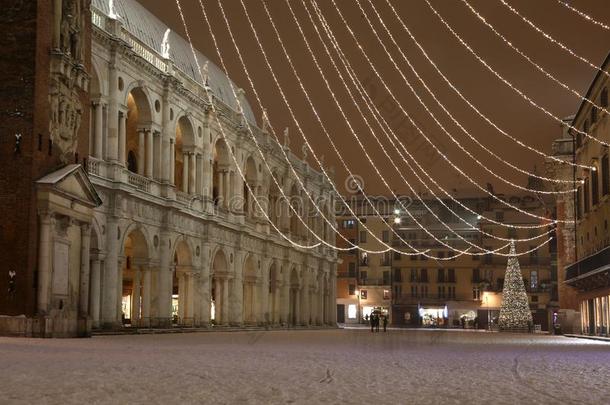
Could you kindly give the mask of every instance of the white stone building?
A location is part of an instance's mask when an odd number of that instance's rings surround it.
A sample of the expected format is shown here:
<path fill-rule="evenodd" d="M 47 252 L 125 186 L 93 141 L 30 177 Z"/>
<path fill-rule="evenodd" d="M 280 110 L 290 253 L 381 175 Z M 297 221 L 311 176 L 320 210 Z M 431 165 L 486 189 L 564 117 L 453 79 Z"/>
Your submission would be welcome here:
<path fill-rule="evenodd" d="M 80 282 L 88 284 L 87 310 L 94 328 L 127 325 L 143 327 L 168 327 L 173 324 L 190 326 L 266 324 L 277 325 L 335 325 L 336 252 L 322 246 L 311 249 L 294 247 L 279 235 L 259 211 L 235 164 L 234 156 L 252 190 L 279 229 L 292 240 L 309 246 L 318 242 L 281 199 L 281 194 L 273 182 L 245 124 L 251 127 L 286 195 L 308 201 L 283 156 L 280 145 L 269 134 L 257 127 L 251 108 L 241 91 L 241 103 L 246 107 L 247 123 L 240 119 L 228 78 L 202 54 L 196 56 L 209 77 L 203 84 L 188 43 L 174 32 L 169 33 L 167 43 L 162 43 L 167 27 L 135 0 L 114 0 L 116 18 L 112 18 L 107 1 L 92 0 L 92 41 L 90 153 L 85 168 L 103 204 L 95 209 L 90 231 L 90 277 Z M 285 148 L 298 175 L 327 217 L 334 221 L 333 199 L 329 184 L 315 171 Z M 301 215 L 305 222 L 325 241 L 332 244 L 335 238 L 330 226 L 319 216 Z M 219 119 L 228 138 L 223 138 L 209 103 L 204 84 L 211 89 Z M 169 58 L 164 58 L 163 48 L 169 45 Z"/>

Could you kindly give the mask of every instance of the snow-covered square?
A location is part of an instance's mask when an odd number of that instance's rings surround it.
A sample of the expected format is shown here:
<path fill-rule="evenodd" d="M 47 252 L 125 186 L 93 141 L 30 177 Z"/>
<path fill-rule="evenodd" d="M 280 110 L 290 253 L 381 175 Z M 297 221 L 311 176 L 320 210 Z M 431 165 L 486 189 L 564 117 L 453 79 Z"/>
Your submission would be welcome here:
<path fill-rule="evenodd" d="M 392 330 L 388 333 L 337 329 L 328 330 L 229 332 L 109 336 L 84 339 L 49 340 L 14 338 L 0 338 L 0 402 L 14 404 L 46 403 L 53 404 L 78 403 L 245 403 L 262 404 L 285 403 L 396 403 L 439 404 L 462 403 L 607 403 L 610 374 L 610 343 L 556 336 L 507 334 L 433 330 Z"/>

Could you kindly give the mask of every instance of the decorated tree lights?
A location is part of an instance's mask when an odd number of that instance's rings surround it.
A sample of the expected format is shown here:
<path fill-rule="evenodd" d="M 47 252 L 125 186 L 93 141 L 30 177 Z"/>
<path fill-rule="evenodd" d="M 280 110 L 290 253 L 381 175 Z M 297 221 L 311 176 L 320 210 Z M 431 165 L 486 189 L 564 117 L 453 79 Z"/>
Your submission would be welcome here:
<path fill-rule="evenodd" d="M 516 255 L 515 242 L 513 241 L 511 245 L 504 282 L 502 302 L 499 317 L 499 325 L 500 331 L 520 331 L 531 330 L 532 320 L 532 315 L 529 306 L 528 299 L 518 259 Z"/>

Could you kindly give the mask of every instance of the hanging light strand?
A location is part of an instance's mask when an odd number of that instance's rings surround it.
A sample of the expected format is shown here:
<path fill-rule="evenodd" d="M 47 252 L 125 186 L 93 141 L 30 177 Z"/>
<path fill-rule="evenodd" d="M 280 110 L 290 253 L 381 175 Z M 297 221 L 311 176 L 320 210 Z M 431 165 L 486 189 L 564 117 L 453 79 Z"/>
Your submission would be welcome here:
<path fill-rule="evenodd" d="M 337 53 L 347 73 L 375 119 L 388 139 L 392 142 L 388 135 L 386 130 L 377 117 L 381 119 L 387 128 L 405 151 L 411 158 L 421 171 L 425 173 L 425 171 L 396 137 L 391 128 L 385 120 L 368 95 L 364 87 L 359 81 L 341 49 L 337 47 L 337 42 L 320 12 L 321 11 L 313 5 L 319 20 Z M 359 103 L 354 98 L 340 71 L 336 65 L 333 58 L 327 48 L 308 9 L 304 6 L 310 20 L 332 64 L 349 94 L 354 104 L 358 107 Z M 416 175 L 418 179 L 436 198 L 440 203 L 459 219 L 466 224 L 472 226 L 458 214 L 437 197 L 433 190 L 430 189 L 404 157 L 399 150 L 397 150 L 411 171 Z M 291 14 L 305 41 L 312 58 L 316 59 L 295 15 L 288 1 L 287 2 L 288 6 L 291 10 Z M 398 169 L 399 174 L 424 206 L 439 222 L 444 223 L 434 212 L 429 209 L 427 205 L 404 178 Z M 475 212 L 460 202 L 456 200 L 432 179 L 431 179 L 448 197 L 470 212 L 477 214 Z M 511 239 L 505 239 L 475 228 L 480 234 L 500 240 L 511 241 Z M 375 135 L 367 121 L 370 130 L 384 152 L 384 147 Z M 541 235 L 538 235 L 528 239 L 533 240 L 549 234 L 552 231 L 548 231 Z M 319 66 L 316 60 L 316 65 L 323 75 Z M 503 225 L 497 221 L 496 224 Z M 527 239 L 520 239 L 521 242 Z M 371 110 L 371 105 L 375 111 Z M 360 114 L 365 115 L 359 110 Z"/>
<path fill-rule="evenodd" d="M 378 241 L 388 249 L 377 251 L 372 251 L 360 248 L 360 250 L 369 253 L 383 253 L 391 251 L 405 255 L 423 255 L 431 258 L 435 258 L 426 253 L 430 250 L 419 251 L 404 240 L 405 244 L 416 252 L 403 252 L 388 245 L 376 236 L 374 232 L 370 231 L 365 224 L 361 222 L 358 216 L 351 208 L 338 191 L 332 180 L 312 150 L 312 152 L 329 183 L 334 190 L 337 196 L 344 204 L 350 212 L 363 227 L 368 232 Z M 237 52 L 240 61 L 257 100 L 261 108 L 264 110 L 264 107 L 248 71 L 234 37 L 227 18 L 221 4 L 219 4 L 225 23 L 227 26 L 233 44 Z M 213 30 L 202 2 L 200 0 L 200 6 L 213 40 L 214 46 L 221 62 L 224 71 L 228 76 L 228 71 L 224 62 L 224 59 L 221 52 L 214 35 Z M 289 158 L 281 147 L 285 158 L 291 168 L 292 166 Z M 233 93 L 239 106 L 241 106 L 239 99 L 236 92 Z M 272 134 L 276 137 L 277 141 L 279 142 L 271 124 L 269 123 Z M 377 215 L 381 217 L 373 205 L 367 197 L 367 201 L 371 204 Z M 336 233 L 340 233 L 333 224 L 329 223 Z M 259 145 L 255 142 L 257 147 L 262 156 Z M 348 243 L 356 247 L 358 246 L 355 245 L 348 240 Z M 298 124 L 295 116 L 294 118 L 296 123 Z M 263 160 L 266 161 L 266 160 L 263 154 Z M 352 249 L 344 249 L 348 251 Z M 300 125 L 297 126 L 300 130 Z"/>
<path fill-rule="evenodd" d="M 602 22 L 598 21 L 589 15 L 579 10 L 572 6 L 567 2 L 562 0 L 557 0 L 557 2 L 573 12 L 577 14 L 587 21 L 599 26 L 604 29 L 610 31 L 610 26 Z"/>
<path fill-rule="evenodd" d="M 361 82 L 357 78 L 356 74 L 338 45 L 338 41 L 329 30 L 329 26 L 317 8 L 316 13 L 319 20 L 331 42 L 355 88 L 380 127 L 390 142 L 393 143 L 388 134 L 389 131 L 405 152 L 411 159 L 422 173 L 427 174 L 423 168 L 404 146 L 396 136 L 391 127 L 383 117 L 364 88 Z M 309 11 L 305 8 L 309 18 L 335 70 L 339 76 L 349 95 L 356 107 L 360 104 L 353 96 L 341 73 L 328 49 Z M 435 193 L 420 177 L 417 170 L 414 169 L 397 148 L 397 151 L 409 168 L 411 172 L 415 174 L 418 179 L 435 198 L 456 217 L 466 224 L 472 226 L 442 200 Z M 448 197 L 469 212 L 478 216 L 479 218 L 488 220 L 498 225 L 503 225 L 502 223 L 481 216 L 452 196 L 435 181 L 429 174 L 428 178 Z M 312 56 L 316 61 L 316 65 L 323 74 L 304 34 L 293 11 L 288 2 L 287 2 L 296 25 L 301 33 Z M 402 172 L 396 168 L 401 177 L 424 206 L 441 222 L 434 212 L 429 210 L 426 204 L 411 186 L 407 180 L 402 176 Z M 498 240 L 511 241 L 511 239 L 498 237 L 482 230 L 476 230 L 484 235 Z M 378 139 L 367 121 L 367 125 L 380 146 L 385 151 L 383 145 Z M 544 234 L 535 236 L 527 239 L 533 240 L 551 232 L 545 232 Z M 359 109 L 360 115 L 364 117 L 364 115 Z M 548 225 L 536 226 L 538 227 L 545 227 Z M 525 241 L 523 238 L 518 241 Z"/>
<path fill-rule="evenodd" d="M 531 98 L 496 71 L 480 56 L 472 48 L 452 27 L 440 14 L 432 5 L 429 0 L 424 0 L 431 10 L 443 24 L 464 47 L 485 67 L 495 76 L 501 81 L 534 107 L 538 109 L 551 118 L 575 132 L 606 146 L 610 146 L 610 144 L 598 139 L 591 135 L 567 123 L 563 120 L 544 107 L 538 104 Z M 592 169 L 591 165 L 586 168 Z"/>
<path fill-rule="evenodd" d="M 549 219 L 526 211 L 503 200 L 485 188 L 481 186 L 456 165 L 441 151 L 438 148 L 421 129 L 404 108 L 397 98 L 394 93 L 384 80 L 362 46 L 359 42 L 355 34 L 341 12 L 335 1 L 331 0 L 332 3 L 341 20 L 350 34 L 364 58 L 385 89 L 392 98 L 399 108 L 416 129 L 437 152 L 440 156 L 473 185 L 483 192 L 502 204 L 519 212 L 533 218 L 544 221 L 549 221 Z M 389 55 L 392 62 L 395 68 L 400 74 L 407 85 L 411 88 L 410 84 L 400 70 L 391 56 Z M 556 220 L 553 222 L 569 222 L 564 220 Z M 317 5 L 316 0 L 312 0 L 313 4 Z M 414 94 L 418 97 L 416 92 L 412 90 Z"/>
<path fill-rule="evenodd" d="M 593 107 L 598 109 L 610 115 L 610 112 L 605 107 L 597 104 L 585 96 L 581 95 L 578 91 L 574 90 L 562 81 L 558 79 L 541 66 L 534 61 L 527 55 L 514 45 L 490 23 L 466 0 L 461 0 L 478 19 L 484 24 L 499 38 L 508 46 L 525 59 L 529 63 L 542 73 L 548 78 L 556 83 L 563 88 L 576 96 L 583 102 L 589 104 Z"/>

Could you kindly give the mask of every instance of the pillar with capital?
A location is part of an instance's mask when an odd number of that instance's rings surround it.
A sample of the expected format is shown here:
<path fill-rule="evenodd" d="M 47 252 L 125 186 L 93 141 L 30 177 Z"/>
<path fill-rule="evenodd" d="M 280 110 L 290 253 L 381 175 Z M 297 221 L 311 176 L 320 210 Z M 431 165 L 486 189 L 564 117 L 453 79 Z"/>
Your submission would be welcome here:
<path fill-rule="evenodd" d="M 175 183 L 175 143 L 174 139 L 170 139 L 169 142 L 169 151 L 168 153 L 169 155 L 167 159 L 163 159 L 168 161 L 168 166 L 163 165 L 165 166 L 163 167 L 167 167 L 168 177 L 168 183 L 174 185 Z"/>
<path fill-rule="evenodd" d="M 188 180 L 188 193 L 191 194 L 196 194 L 195 186 L 196 182 L 196 157 L 194 152 L 189 152 L 189 164 L 188 168 L 189 173 Z"/>
<path fill-rule="evenodd" d="M 162 231 L 159 236 L 160 252 L 158 282 L 158 315 L 157 326 L 163 327 L 167 327 L 171 326 L 172 296 L 172 291 L 173 285 L 172 281 L 173 273 L 170 264 L 170 236 L 168 232 Z"/>
<path fill-rule="evenodd" d="M 126 161 L 126 135 L 127 117 L 127 113 L 128 112 L 124 111 L 119 112 L 118 137 L 118 160 L 121 165 L 125 165 Z"/>
<path fill-rule="evenodd" d="M 146 265 L 142 270 L 141 276 L 142 280 L 141 282 L 142 286 L 141 299 L 141 314 L 140 325 L 143 327 L 150 327 L 151 310 L 152 286 L 152 277 L 151 273 L 152 271 L 150 265 Z"/>
<path fill-rule="evenodd" d="M 92 319 L 92 325 L 95 329 L 99 327 L 100 316 L 101 272 L 101 261 L 98 253 L 95 256 L 91 257 L 90 272 L 90 285 L 89 308 L 89 312 Z"/>
<path fill-rule="evenodd" d="M 187 152 L 183 152 L 183 157 L 182 178 L 182 182 L 181 189 L 184 193 L 188 193 L 189 179 L 189 153 Z"/>
<path fill-rule="evenodd" d="M 94 117 L 93 149 L 93 156 L 98 159 L 102 159 L 103 157 L 102 151 L 103 145 L 103 114 L 104 106 L 101 101 L 93 101 Z"/>
<path fill-rule="evenodd" d="M 146 130 L 142 128 L 137 130 L 138 134 L 138 158 L 137 173 L 142 176 L 145 174 L 146 152 L 145 153 L 146 146 L 145 144 Z"/>
<path fill-rule="evenodd" d="M 54 216 L 48 212 L 40 213 L 39 247 L 38 266 L 38 286 L 37 297 L 38 303 L 37 307 L 39 315 L 47 315 L 50 296 L 51 280 L 51 239 L 52 231 L 55 221 Z"/>
<path fill-rule="evenodd" d="M 104 286 L 102 298 L 101 319 L 102 326 L 108 328 L 112 328 L 119 325 L 119 320 L 116 306 L 118 291 L 118 228 L 118 218 L 112 216 L 108 218 L 106 226 L 106 245 L 107 253 L 105 263 L 103 284 Z"/>
<path fill-rule="evenodd" d="M 146 143 L 145 148 L 145 176 L 152 179 L 153 177 L 154 164 L 153 163 L 153 153 L 154 145 L 153 130 L 148 129 L 145 134 Z"/>
<path fill-rule="evenodd" d="M 81 235 L 81 258 L 80 256 L 81 264 L 80 270 L 79 307 L 79 316 L 86 318 L 89 316 L 89 302 L 90 280 L 90 251 L 91 229 L 91 224 L 85 223 L 80 225 Z"/>
<path fill-rule="evenodd" d="M 111 56 L 112 60 L 109 64 L 109 71 L 108 82 L 112 84 L 109 86 L 107 132 L 107 158 L 111 161 L 119 161 L 119 120 L 120 120 L 118 104 L 118 88 L 117 84 L 118 80 L 118 74 L 115 62 L 117 56 L 115 51 Z"/>

